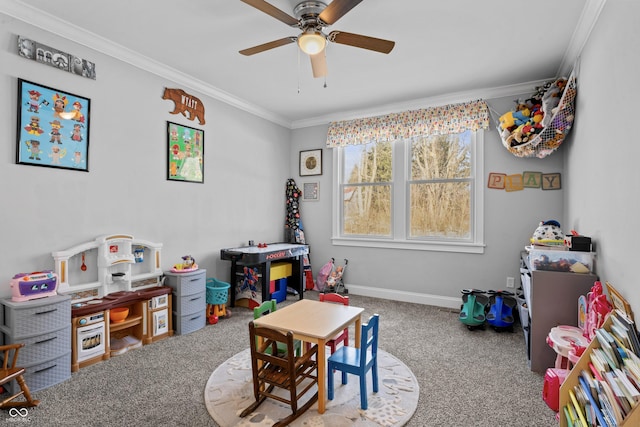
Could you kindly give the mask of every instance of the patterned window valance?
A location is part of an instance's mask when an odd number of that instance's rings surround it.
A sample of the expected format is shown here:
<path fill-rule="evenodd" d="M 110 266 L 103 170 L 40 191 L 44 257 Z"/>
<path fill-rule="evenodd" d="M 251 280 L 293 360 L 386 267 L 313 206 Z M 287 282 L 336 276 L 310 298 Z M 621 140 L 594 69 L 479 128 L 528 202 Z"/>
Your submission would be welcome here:
<path fill-rule="evenodd" d="M 448 105 L 424 109 L 407 111 L 380 116 L 330 123 L 327 140 L 327 147 L 333 147 L 389 141 L 441 134 L 460 133 L 466 130 L 486 129 L 489 124 L 489 111 L 487 105 L 483 100 L 465 103 Z"/>

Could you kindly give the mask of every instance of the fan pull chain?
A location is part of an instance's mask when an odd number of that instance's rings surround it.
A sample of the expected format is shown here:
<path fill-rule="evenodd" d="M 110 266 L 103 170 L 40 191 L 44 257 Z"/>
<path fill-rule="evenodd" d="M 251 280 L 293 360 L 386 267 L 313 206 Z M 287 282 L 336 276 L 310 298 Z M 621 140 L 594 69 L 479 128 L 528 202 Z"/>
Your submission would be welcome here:
<path fill-rule="evenodd" d="M 299 95 L 301 91 L 300 90 L 300 49 L 296 49 L 297 53 L 297 92 Z"/>

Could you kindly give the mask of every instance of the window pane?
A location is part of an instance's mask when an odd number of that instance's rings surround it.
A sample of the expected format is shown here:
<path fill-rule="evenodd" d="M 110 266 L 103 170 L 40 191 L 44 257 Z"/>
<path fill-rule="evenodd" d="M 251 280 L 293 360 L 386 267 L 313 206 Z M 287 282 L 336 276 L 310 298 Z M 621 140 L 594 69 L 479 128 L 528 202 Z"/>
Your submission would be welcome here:
<path fill-rule="evenodd" d="M 464 239 L 470 238 L 471 210 L 471 187 L 469 182 L 451 182 L 447 183 L 410 184 L 410 198 L 411 202 L 410 213 L 410 237 L 416 238 L 425 237 Z"/>
<path fill-rule="evenodd" d="M 468 178 L 471 174 L 471 132 L 467 131 L 460 134 L 436 135 L 411 141 L 411 180 L 427 180 L 461 178 Z"/>
<path fill-rule="evenodd" d="M 344 147 L 343 178 L 344 182 L 351 184 L 382 182 L 392 182 L 392 147 L 390 142 L 385 142 L 381 143 L 373 143 L 362 145 L 355 145 Z"/>
<path fill-rule="evenodd" d="M 343 196 L 343 235 L 391 236 L 391 185 L 386 185 L 370 185 L 344 186 Z"/>

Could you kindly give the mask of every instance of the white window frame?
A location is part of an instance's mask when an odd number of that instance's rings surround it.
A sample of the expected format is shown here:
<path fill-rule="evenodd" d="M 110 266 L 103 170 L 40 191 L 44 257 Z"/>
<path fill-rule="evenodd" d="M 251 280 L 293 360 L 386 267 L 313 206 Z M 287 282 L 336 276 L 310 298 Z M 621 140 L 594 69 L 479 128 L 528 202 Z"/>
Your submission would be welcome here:
<path fill-rule="evenodd" d="M 472 175 L 471 216 L 471 236 L 469 240 L 461 241 L 429 239 L 411 239 L 407 237 L 408 230 L 409 212 L 407 208 L 410 171 L 410 159 L 406 152 L 409 143 L 402 141 L 392 142 L 393 162 L 393 172 L 392 195 L 393 204 L 392 215 L 392 238 L 357 236 L 341 237 L 343 201 L 341 197 L 340 185 L 343 171 L 342 165 L 343 157 L 343 150 L 339 148 L 332 149 L 333 153 L 332 243 L 337 246 L 343 246 L 396 249 L 482 254 L 485 246 L 484 239 L 484 130 L 477 130 L 472 137 Z"/>

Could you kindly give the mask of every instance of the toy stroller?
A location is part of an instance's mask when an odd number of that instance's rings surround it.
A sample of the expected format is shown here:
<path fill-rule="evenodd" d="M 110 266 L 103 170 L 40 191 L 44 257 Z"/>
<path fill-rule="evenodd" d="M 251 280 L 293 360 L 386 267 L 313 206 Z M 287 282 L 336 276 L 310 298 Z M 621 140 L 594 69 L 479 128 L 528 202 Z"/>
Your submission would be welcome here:
<path fill-rule="evenodd" d="M 463 304 L 459 316 L 459 320 L 466 325 L 469 330 L 473 330 L 477 328 L 484 329 L 485 319 L 486 321 L 485 312 L 489 304 L 489 298 L 485 295 L 485 291 L 476 289 L 462 289 L 462 298 Z"/>
<path fill-rule="evenodd" d="M 331 260 L 321 268 L 318 274 L 316 282 L 317 290 L 324 292 L 341 293 L 339 292 L 347 293 L 345 286 L 344 288 L 343 276 L 349 261 L 346 258 L 344 266 L 335 266 L 335 259 L 331 257 Z"/>

